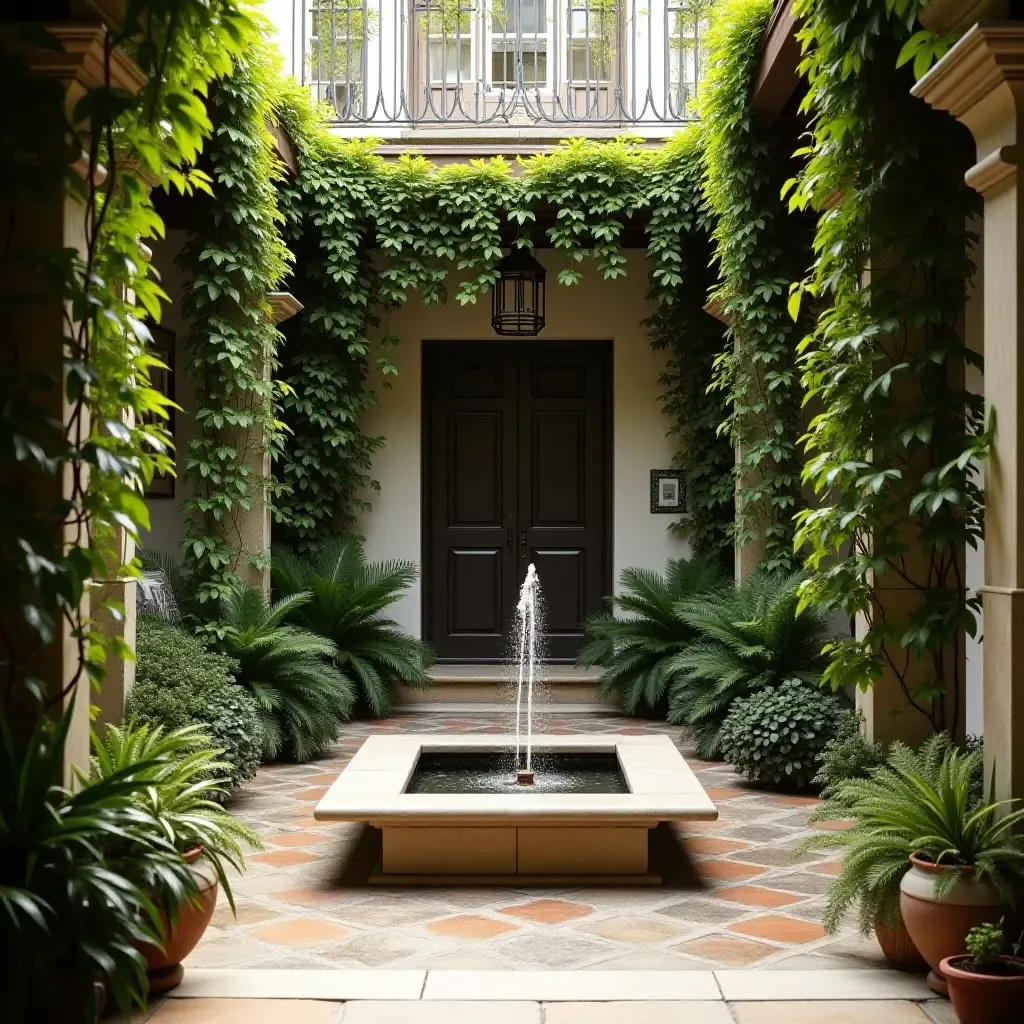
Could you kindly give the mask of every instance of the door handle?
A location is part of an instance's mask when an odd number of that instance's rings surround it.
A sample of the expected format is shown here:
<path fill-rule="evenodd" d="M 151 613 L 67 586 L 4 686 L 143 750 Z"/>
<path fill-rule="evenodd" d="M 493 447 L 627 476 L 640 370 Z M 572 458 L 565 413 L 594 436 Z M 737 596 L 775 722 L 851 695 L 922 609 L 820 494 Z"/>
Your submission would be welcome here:
<path fill-rule="evenodd" d="M 510 526 L 507 530 L 507 547 L 510 554 L 513 550 L 513 531 Z"/>
<path fill-rule="evenodd" d="M 519 558 L 525 560 L 527 556 L 527 531 L 525 528 L 520 531 L 520 547 Z"/>

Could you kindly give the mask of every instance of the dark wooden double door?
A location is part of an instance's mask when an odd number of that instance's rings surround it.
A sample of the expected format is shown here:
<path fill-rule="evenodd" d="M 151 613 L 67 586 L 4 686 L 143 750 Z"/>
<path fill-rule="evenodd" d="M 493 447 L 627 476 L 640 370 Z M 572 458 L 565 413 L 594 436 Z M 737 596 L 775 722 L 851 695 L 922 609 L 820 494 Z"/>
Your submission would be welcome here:
<path fill-rule="evenodd" d="M 583 639 L 582 619 L 600 608 L 610 583 L 610 438 L 609 405 L 610 343 L 427 343 L 424 370 L 427 441 L 425 448 L 425 622 L 440 661 L 491 662 L 503 660 L 518 591 L 530 561 L 535 564 L 543 590 L 548 660 L 573 661 Z"/>

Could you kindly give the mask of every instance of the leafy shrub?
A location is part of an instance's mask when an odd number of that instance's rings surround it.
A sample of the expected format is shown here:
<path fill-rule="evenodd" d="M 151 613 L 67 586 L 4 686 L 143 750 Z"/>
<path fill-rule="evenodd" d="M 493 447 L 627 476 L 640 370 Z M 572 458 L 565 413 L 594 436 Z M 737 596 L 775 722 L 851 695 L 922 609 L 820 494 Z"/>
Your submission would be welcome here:
<path fill-rule="evenodd" d="M 260 760 L 262 733 L 254 700 L 232 679 L 236 664 L 223 655 L 210 650 L 204 641 L 182 628 L 157 619 L 141 616 L 138 621 L 136 656 L 136 680 L 126 703 L 126 714 L 138 722 L 161 726 L 169 730 L 194 725 L 199 725 L 213 748 L 223 750 L 222 759 L 231 765 L 228 788 L 233 791 L 255 776 Z"/>
<path fill-rule="evenodd" d="M 878 920 L 892 929 L 900 921 L 899 884 L 909 867 L 909 854 L 917 852 L 951 869 L 936 875 L 936 893 L 939 898 L 950 891 L 958 876 L 956 866 L 973 865 L 976 877 L 989 880 L 1010 904 L 1014 900 L 1013 890 L 1024 877 L 1024 837 L 1013 833 L 1024 821 L 1024 810 L 1011 811 L 1007 805 L 991 804 L 971 797 L 983 759 L 981 751 L 966 753 L 955 746 L 947 733 L 932 736 L 917 752 L 898 742 L 892 745 L 885 764 L 872 770 L 869 779 L 855 779 L 837 784 L 835 796 L 821 805 L 811 817 L 811 822 L 853 819 L 852 827 L 811 837 L 802 846 L 809 851 L 838 847 L 845 850 L 841 872 L 829 888 L 822 922 L 831 934 L 838 930 L 848 910 L 856 904 L 862 931 L 867 934 Z"/>
<path fill-rule="evenodd" d="M 397 623 L 380 614 L 397 601 L 418 575 L 414 563 L 403 561 L 367 563 L 361 540 L 348 535 L 332 538 L 310 555 L 299 556 L 285 549 L 275 551 L 271 573 L 275 590 L 283 597 L 308 591 L 310 600 L 294 607 L 289 617 L 304 628 L 332 641 L 337 649 L 333 661 L 355 689 L 360 709 L 379 717 L 387 714 L 393 706 L 395 683 L 423 689 L 431 684 L 427 671 L 434 657 L 429 646 L 401 631 Z"/>
<path fill-rule="evenodd" d="M 255 698 L 261 725 L 263 759 L 272 760 L 283 754 L 296 761 L 306 761 L 321 755 L 336 739 L 340 723 L 350 716 L 355 697 L 350 681 L 329 660 L 338 654 L 332 641 L 295 626 L 283 624 L 283 619 L 310 601 L 309 593 L 293 594 L 269 606 L 258 591 L 240 585 L 227 591 L 220 599 L 219 645 L 237 664 L 237 679 Z"/>
<path fill-rule="evenodd" d="M 579 654 L 579 663 L 588 666 L 601 666 L 599 692 L 605 696 L 617 696 L 623 711 L 629 714 L 666 712 L 668 686 L 672 677 L 672 658 L 695 640 L 695 629 L 680 616 L 680 600 L 719 589 L 723 583 L 717 564 L 711 560 L 696 558 L 668 560 L 664 575 L 642 568 L 626 568 L 620 576 L 621 594 L 609 599 L 614 609 L 626 613 L 622 617 L 606 612 L 589 617 L 584 626 L 589 639 Z"/>
<path fill-rule="evenodd" d="M 863 718 L 860 713 L 847 709 L 841 712 L 835 734 L 825 746 L 821 756 L 821 765 L 813 780 L 814 784 L 821 787 L 823 797 L 827 799 L 833 797 L 839 784 L 854 779 L 868 778 L 872 770 L 885 762 L 885 749 L 882 744 L 869 742 L 863 734 Z"/>
<path fill-rule="evenodd" d="M 721 730 L 721 744 L 727 759 L 749 779 L 788 789 L 803 789 L 809 785 L 820 767 L 823 750 L 835 731 L 842 712 L 837 698 L 799 680 L 788 680 L 781 685 L 734 701 Z"/>
<path fill-rule="evenodd" d="M 813 606 L 798 613 L 800 574 L 781 575 L 759 570 L 737 587 L 681 603 L 679 615 L 697 633 L 697 641 L 672 658 L 667 670 L 673 675 L 669 697 L 669 721 L 690 727 L 694 731 L 698 755 L 709 758 L 721 756 L 720 730 L 734 700 L 764 689 L 777 687 L 790 678 L 812 683 L 818 680 L 825 663 L 821 651 L 825 638 L 825 615 Z"/>

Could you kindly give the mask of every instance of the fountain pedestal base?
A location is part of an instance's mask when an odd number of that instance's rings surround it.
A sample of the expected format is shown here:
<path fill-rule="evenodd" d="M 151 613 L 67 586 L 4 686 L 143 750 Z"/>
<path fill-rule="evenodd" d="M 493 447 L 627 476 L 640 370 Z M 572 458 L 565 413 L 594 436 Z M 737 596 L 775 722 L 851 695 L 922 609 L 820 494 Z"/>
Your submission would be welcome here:
<path fill-rule="evenodd" d="M 510 751 L 515 737 L 382 735 L 369 737 L 315 809 L 316 819 L 365 822 L 382 831 L 381 869 L 370 880 L 390 884 L 500 884 L 511 881 L 542 885 L 570 881 L 623 884 L 659 882 L 648 870 L 648 832 L 662 822 L 717 819 L 718 811 L 669 738 L 662 736 L 535 736 L 534 753 L 614 754 L 629 792 L 538 792 L 537 787 L 512 785 L 499 792 L 407 792 L 421 755 Z"/>
<path fill-rule="evenodd" d="M 654 823 L 635 823 L 619 826 L 559 825 L 555 824 L 533 825 L 512 822 L 508 825 L 467 827 L 455 826 L 382 826 L 381 880 L 394 875 L 468 875 L 533 876 L 646 875 L 648 866 L 648 832 Z"/>

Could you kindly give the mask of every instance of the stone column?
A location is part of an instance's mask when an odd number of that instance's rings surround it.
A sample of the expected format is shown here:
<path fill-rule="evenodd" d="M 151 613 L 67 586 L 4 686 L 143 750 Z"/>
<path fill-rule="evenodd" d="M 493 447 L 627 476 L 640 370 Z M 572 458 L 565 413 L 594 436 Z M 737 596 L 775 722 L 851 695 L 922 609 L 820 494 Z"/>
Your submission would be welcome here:
<path fill-rule="evenodd" d="M 14 594 L 0 594 L 0 616 L 3 620 L 2 658 L 14 663 L 11 710 L 15 730 L 29 730 L 35 722 L 37 706 L 20 700 L 26 675 L 38 678 L 53 696 L 68 690 L 65 704 L 74 699 L 74 712 L 64 751 L 63 782 L 75 785 L 74 767 L 88 764 L 90 683 L 81 666 L 79 644 L 55 607 L 47 609 L 58 623 L 53 641 L 41 644 L 25 625 Z M 64 395 L 65 311 L 62 299 L 41 276 L 32 258 L 7 262 L 0 278 L 0 302 L 9 314 L 0 371 L 9 364 L 21 373 L 34 373 L 54 381 L 53 387 L 32 394 L 57 424 L 70 425 L 73 408 Z M 53 89 L 54 101 L 36 127 L 42 139 L 49 133 L 64 139 L 66 123 L 85 91 L 104 85 L 104 44 L 106 29 L 99 24 L 61 23 L 44 26 L 62 44 L 63 50 L 41 49 L 22 52 L 40 90 Z M 4 230 L 8 252 L 69 249 L 84 252 L 87 208 L 60 182 L 46 196 L 11 193 L 2 198 Z M 80 539 L 54 515 L 50 522 L 47 512 L 72 494 L 70 474 L 40 473 L 28 462 L 3 468 L 0 490 L 7 500 L 27 502 L 29 507 L 40 509 L 41 528 L 52 529 L 70 546 Z M 146 83 L 141 71 L 121 51 L 114 51 L 110 60 L 111 86 L 136 93 Z M 85 154 L 70 166 L 83 177 L 91 171 Z M 86 620 L 93 605 L 87 590 L 78 609 Z M 107 174 L 102 167 L 93 167 L 92 185 L 101 186 Z M 6 578 L 0 554 L 0 578 Z M 25 302 L 25 295 L 36 295 L 35 301 Z"/>
<path fill-rule="evenodd" d="M 266 438 L 251 438 L 247 436 L 243 444 L 242 460 L 250 471 L 250 479 L 255 481 L 249 510 L 240 510 L 234 522 L 235 534 L 227 540 L 235 549 L 233 569 L 245 583 L 261 591 L 266 598 L 270 594 L 271 506 L 266 484 L 271 472 L 270 459 L 266 447 Z M 299 312 L 304 306 L 287 292 L 271 292 L 268 297 L 273 323 L 277 325 Z M 269 376 L 269 367 L 264 367 L 264 374 Z"/>
<path fill-rule="evenodd" d="M 982 588 L 985 624 L 983 679 L 983 715 L 987 778 L 994 777 L 996 798 L 1024 797 L 1024 509 L 1024 409 L 1021 404 L 1024 387 L 1024 221 L 1022 214 L 1021 136 L 1024 123 L 1024 24 L 974 26 L 912 90 L 934 108 L 949 112 L 968 127 L 976 140 L 978 161 L 967 173 L 966 181 L 984 196 L 984 384 L 987 410 L 996 414 L 996 436 L 986 473 L 985 584 Z"/>

